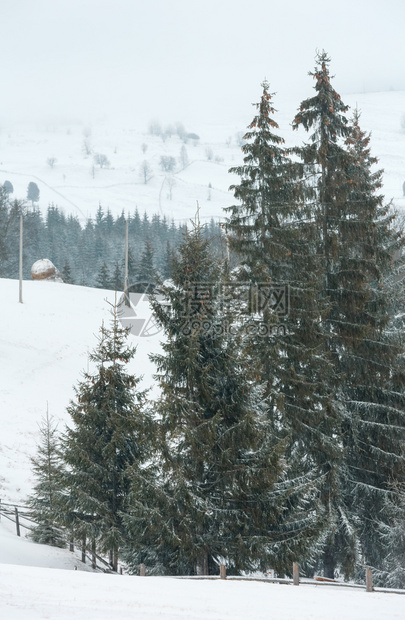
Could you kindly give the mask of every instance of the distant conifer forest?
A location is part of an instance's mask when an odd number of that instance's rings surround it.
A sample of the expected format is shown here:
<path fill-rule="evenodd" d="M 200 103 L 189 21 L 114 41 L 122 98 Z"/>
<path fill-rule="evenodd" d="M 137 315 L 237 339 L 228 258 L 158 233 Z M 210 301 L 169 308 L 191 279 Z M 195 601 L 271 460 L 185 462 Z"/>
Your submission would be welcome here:
<path fill-rule="evenodd" d="M 136 208 L 132 214 L 124 214 L 114 217 L 109 209 L 105 210 L 100 204 L 95 216 L 82 223 L 77 216 L 67 215 L 58 206 L 51 204 L 44 215 L 38 208 L 26 210 L 23 216 L 23 277 L 28 280 L 33 263 L 42 258 L 49 258 L 59 271 L 65 283 L 119 290 L 123 288 L 124 274 L 126 221 L 128 221 L 128 282 L 170 277 L 172 256 L 184 237 L 186 226 L 185 222 L 177 223 L 156 213 L 150 217 L 145 213 L 141 215 Z M 0 191 L 0 278 L 19 278 L 19 244 L 21 201 L 10 202 L 8 193 L 1 186 Z M 218 250 L 221 244 L 221 234 L 219 226 L 212 220 L 204 229 L 204 233 Z"/>

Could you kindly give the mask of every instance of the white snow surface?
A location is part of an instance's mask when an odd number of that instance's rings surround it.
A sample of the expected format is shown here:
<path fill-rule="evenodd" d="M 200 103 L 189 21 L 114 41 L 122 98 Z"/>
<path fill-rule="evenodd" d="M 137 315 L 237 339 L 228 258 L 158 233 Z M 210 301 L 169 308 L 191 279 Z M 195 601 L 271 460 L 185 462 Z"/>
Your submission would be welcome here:
<path fill-rule="evenodd" d="M 404 618 L 404 596 L 321 586 L 302 585 L 298 587 L 258 582 L 244 582 L 212 580 L 183 580 L 167 577 L 140 577 L 97 574 L 23 566 L 0 565 L 0 609 L 2 617 L 8 620 L 36 620 L 49 618 L 57 620 L 109 620 L 113 617 L 122 620 L 198 620 L 202 619 L 219 620 L 344 620 L 393 620 Z"/>
<path fill-rule="evenodd" d="M 22 527 L 22 537 L 17 537 L 15 529 L 15 525 L 9 521 L 5 520 L 4 515 L 0 524 L 0 568 L 5 564 L 19 565 L 48 568 L 77 570 L 84 571 L 92 571 L 91 567 L 87 564 L 82 563 L 80 558 L 77 552 L 72 553 L 66 549 L 61 549 L 42 544 L 38 544 L 31 541 L 26 537 L 27 531 Z"/>

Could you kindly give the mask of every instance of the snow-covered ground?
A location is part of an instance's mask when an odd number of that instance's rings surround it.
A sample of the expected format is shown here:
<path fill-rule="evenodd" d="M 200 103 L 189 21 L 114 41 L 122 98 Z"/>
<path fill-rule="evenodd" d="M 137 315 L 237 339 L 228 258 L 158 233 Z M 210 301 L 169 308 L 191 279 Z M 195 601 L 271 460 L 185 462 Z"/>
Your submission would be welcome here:
<path fill-rule="evenodd" d="M 0 567 L 4 568 L 1 565 L 18 565 L 69 570 L 92 571 L 91 566 L 87 563 L 82 563 L 78 551 L 73 553 L 66 549 L 55 548 L 47 545 L 38 544 L 29 540 L 26 535 L 28 532 L 23 526 L 21 529 L 21 538 L 16 535 L 15 525 L 11 521 L 7 521 L 3 515 L 0 523 Z"/>
<path fill-rule="evenodd" d="M 244 133 L 255 112 L 250 101 L 246 101 L 246 114 L 241 118 L 229 110 L 229 123 L 216 125 L 203 123 L 185 129 L 200 136 L 198 143 L 190 139 L 185 145 L 175 133 L 163 141 L 161 137 L 150 135 L 147 126 L 140 126 L 134 118 L 131 125 L 96 123 L 92 126 L 76 121 L 70 124 L 53 122 L 31 125 L 8 124 L 3 118 L 0 139 L 0 183 L 8 180 L 15 186 L 12 197 L 26 199 L 28 182 L 36 182 L 40 190 L 39 206 L 44 213 L 49 203 L 55 203 L 68 214 L 74 213 L 82 220 L 94 214 L 100 204 L 115 216 L 138 208 L 141 213 L 145 211 L 150 215 L 157 212 L 180 222 L 194 216 L 197 200 L 201 206 L 201 219 L 223 218 L 223 208 L 233 203 L 232 193 L 227 190 L 236 178 L 228 173 L 229 167 L 243 163 L 237 135 Z M 353 110 L 357 105 L 362 112 L 361 128 L 372 132 L 371 152 L 380 159 L 379 166 L 385 169 L 384 188 L 387 199 L 393 199 L 401 209 L 405 209 L 405 199 L 402 195 L 402 185 L 405 180 L 405 91 L 342 95 L 343 99 Z M 285 138 L 287 146 L 299 145 L 309 137 L 305 132 L 292 132 L 291 124 L 301 100 L 311 95 L 312 82 L 308 79 L 308 89 L 295 99 L 276 94 L 274 104 L 278 111 L 275 117 L 280 126 L 279 133 Z M 171 176 L 161 170 L 160 160 L 163 155 L 176 158 L 176 168 Z M 142 161 L 147 161 L 153 172 L 151 180 L 146 185 L 138 173 Z M 105 154 L 111 165 L 102 169 L 93 162 L 95 153 Z M 183 145 L 187 150 L 188 164 L 184 167 L 181 162 L 180 152 Z M 88 155 L 84 154 L 83 147 L 85 139 L 93 152 Z M 47 162 L 50 158 L 57 159 L 52 169 Z M 262 94 L 258 84 L 257 100 Z"/>
<path fill-rule="evenodd" d="M 165 577 L 141 577 L 95 574 L 73 571 L 5 565 L 0 565 L 0 610 L 2 617 L 8 620 L 33 620 L 49 618 L 53 620 L 109 620 L 113 617 L 122 620 L 195 620 L 199 619 L 222 620 L 347 620 L 398 620 L 404 617 L 405 598 L 399 595 L 376 593 L 324 586 L 303 585 L 298 587 L 257 582 L 243 582 L 212 580 L 181 580 Z"/>

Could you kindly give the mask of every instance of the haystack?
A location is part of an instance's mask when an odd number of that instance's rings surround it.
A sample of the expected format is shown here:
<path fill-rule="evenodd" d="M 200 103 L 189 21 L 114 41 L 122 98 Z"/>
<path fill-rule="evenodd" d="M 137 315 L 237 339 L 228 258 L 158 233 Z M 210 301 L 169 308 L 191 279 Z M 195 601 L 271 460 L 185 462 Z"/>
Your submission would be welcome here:
<path fill-rule="evenodd" d="M 31 270 L 31 276 L 33 280 L 45 280 L 59 282 L 63 282 L 60 273 L 52 262 L 48 259 L 40 259 L 33 264 Z"/>

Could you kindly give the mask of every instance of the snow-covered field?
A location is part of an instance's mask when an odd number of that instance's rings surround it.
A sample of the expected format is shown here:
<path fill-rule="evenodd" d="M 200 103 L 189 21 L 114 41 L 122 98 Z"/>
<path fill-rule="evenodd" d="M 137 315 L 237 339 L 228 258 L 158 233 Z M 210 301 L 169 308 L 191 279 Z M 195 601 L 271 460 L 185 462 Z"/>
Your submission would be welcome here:
<path fill-rule="evenodd" d="M 0 617 L 9 620 L 65 619 L 84 620 L 108 620 L 112 617 L 124 620 L 181 620 L 198 620 L 204 618 L 215 620 L 297 620 L 394 620 L 404 618 L 405 596 L 380 592 L 366 593 L 365 589 L 302 584 L 298 588 L 288 584 L 226 580 L 180 579 L 168 577 L 142 577 L 96 573 L 92 572 L 88 564 L 82 564 L 77 553 L 36 544 L 17 537 L 4 523 L 0 523 Z"/>
<path fill-rule="evenodd" d="M 185 145 L 175 133 L 163 141 L 161 137 L 148 134 L 148 126 L 136 122 L 136 118 L 125 122 L 87 124 L 74 119 L 71 124 L 54 122 L 21 125 L 9 123 L 3 118 L 0 136 L 0 183 L 8 180 L 15 186 L 12 197 L 26 199 L 28 182 L 34 181 L 40 189 L 39 206 L 44 213 L 50 203 L 56 204 L 68 214 L 74 213 L 82 220 L 94 214 L 100 204 L 115 216 L 138 208 L 141 213 L 158 213 L 181 222 L 194 215 L 197 200 L 201 208 L 201 218 L 205 221 L 213 217 L 218 219 L 223 217 L 223 208 L 233 203 L 233 195 L 228 189 L 234 179 L 227 170 L 243 161 L 236 134 L 244 133 L 255 112 L 247 100 L 243 119 L 229 111 L 229 122 L 216 125 L 202 123 L 197 126 L 185 126 L 186 131 L 195 133 L 201 138 L 197 143 L 190 139 Z M 371 152 L 380 159 L 379 166 L 385 169 L 384 188 L 387 199 L 393 198 L 399 208 L 405 209 L 405 200 L 402 195 L 402 185 L 405 180 L 405 91 L 345 95 L 341 98 L 353 109 L 357 105 L 362 112 L 361 128 L 372 132 Z M 312 82 L 308 79 L 308 89 L 294 100 L 281 95 L 275 95 L 274 104 L 278 111 L 275 117 L 280 126 L 279 132 L 285 139 L 287 146 L 299 145 L 309 136 L 303 132 L 292 132 L 291 124 L 301 100 L 311 95 Z M 173 174 L 162 172 L 160 165 L 161 156 L 175 157 L 177 163 Z M 147 161 L 152 171 L 152 179 L 145 185 L 139 171 L 142 161 Z M 96 153 L 105 155 L 111 164 L 108 168 L 101 168 L 94 163 L 93 158 Z M 188 163 L 184 166 L 179 153 L 184 145 L 187 152 Z M 93 152 L 87 156 L 83 150 L 85 139 Z M 57 159 L 52 169 L 47 162 L 50 158 Z M 258 84 L 257 101 L 262 93 Z"/>

